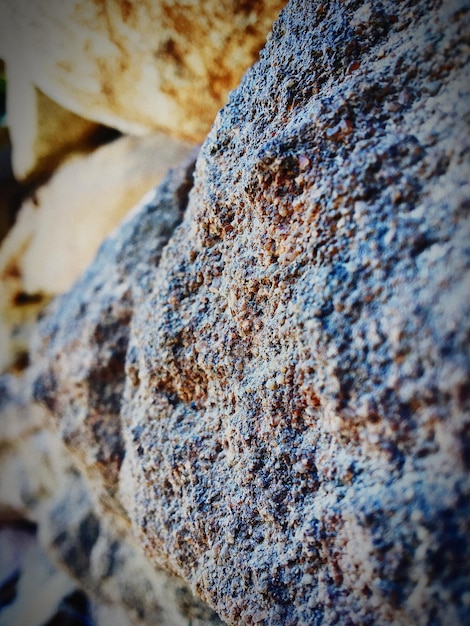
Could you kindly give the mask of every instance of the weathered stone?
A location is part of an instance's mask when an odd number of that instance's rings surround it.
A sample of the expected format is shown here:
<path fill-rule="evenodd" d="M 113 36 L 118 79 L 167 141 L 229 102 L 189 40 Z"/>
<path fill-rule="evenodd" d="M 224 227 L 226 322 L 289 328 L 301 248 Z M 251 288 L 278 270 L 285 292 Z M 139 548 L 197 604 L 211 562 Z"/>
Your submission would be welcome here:
<path fill-rule="evenodd" d="M 201 151 L 185 216 L 162 253 L 160 224 L 148 219 L 156 203 L 173 205 L 167 186 L 102 248 L 99 257 L 72 291 L 53 305 L 43 322 L 34 360 L 40 371 L 34 393 L 53 413 L 62 437 L 89 473 L 101 472 L 94 484 L 128 515 L 150 561 L 179 575 L 230 624 L 467 624 L 470 618 L 469 392 L 469 319 L 470 93 L 468 42 L 470 12 L 467 2 L 308 3 L 292 0 L 277 22 L 259 63 L 246 76 L 218 117 Z"/>
<path fill-rule="evenodd" d="M 95 626 L 109 626 L 111 617 L 121 616 L 120 623 L 138 626 L 150 626 L 157 622 L 163 626 L 217 626 L 221 624 L 215 613 L 193 596 L 185 581 L 152 567 L 125 527 L 116 524 L 112 516 L 103 517 L 102 510 L 82 476 L 77 470 L 57 434 L 48 429 L 42 408 L 32 405 L 26 391 L 31 385 L 17 377 L 4 376 L 0 378 L 0 554 L 0 626 L 40 626 L 53 618 L 56 613 L 67 612 L 67 597 L 79 584 L 90 596 Z M 33 534 L 13 525 L 4 528 L 1 522 L 24 519 L 38 525 L 39 544 Z M 9 581 L 13 597 L 5 597 Z"/>
<path fill-rule="evenodd" d="M 0 57 L 19 74 L 59 104 L 80 116 L 129 133 L 139 133 L 157 129 L 164 129 L 179 137 L 198 143 L 204 138 L 218 110 L 224 103 L 230 90 L 236 86 L 245 70 L 253 63 L 277 14 L 285 4 L 285 0 L 242 1 L 222 0 L 192 3 L 170 0 L 129 0 L 118 2 L 75 0 L 65 2 L 54 0 L 2 0 L 0 7 Z"/>
<path fill-rule="evenodd" d="M 17 601 L 3 611 L 0 606 L 0 625 L 9 626 L 26 623 L 37 626 L 46 621 L 44 615 L 54 616 L 59 599 L 79 582 L 94 600 L 92 606 L 96 626 L 106 626 L 123 612 L 123 624 L 149 626 L 157 621 L 163 626 L 217 626 L 222 623 L 213 611 L 193 595 L 184 581 L 150 565 L 129 533 L 129 524 L 119 504 L 110 499 L 107 491 L 112 490 L 115 466 L 122 451 L 116 401 L 119 391 L 119 362 L 125 353 L 128 313 L 122 305 L 113 312 L 111 300 L 105 305 L 98 291 L 112 284 L 115 295 L 126 293 L 130 304 L 131 284 L 121 280 L 129 274 L 129 260 L 136 261 L 136 251 L 132 246 L 135 235 L 145 264 L 142 271 L 149 272 L 147 264 L 158 263 L 162 247 L 181 218 L 192 179 L 194 155 L 186 166 L 172 173 L 158 199 L 153 203 L 148 195 L 146 204 L 135 208 L 136 217 L 120 230 L 120 245 L 112 238 L 116 260 L 113 273 L 94 268 L 94 284 L 90 290 L 104 306 L 110 306 L 108 313 L 96 320 L 89 336 L 90 346 L 101 342 L 106 335 L 112 353 L 107 355 L 104 345 L 101 364 L 97 360 L 89 371 L 84 360 L 78 373 L 70 369 L 71 385 L 76 384 L 79 373 L 88 373 L 84 383 L 94 387 L 94 413 L 90 423 L 68 425 L 76 430 L 65 441 L 79 449 L 89 448 L 85 461 L 79 457 L 75 460 L 86 467 L 94 489 L 92 493 L 72 462 L 57 434 L 49 430 L 44 408 L 31 404 L 29 379 L 36 380 L 34 368 L 27 369 L 23 378 L 9 375 L 0 378 L 0 519 L 28 518 L 38 524 L 42 548 L 34 547 L 20 581 Z M 68 571 L 68 576 L 60 574 L 44 556 L 44 548 L 53 560 Z M 107 394 L 107 376 L 116 386 L 116 394 Z M 86 341 L 81 324 L 77 320 L 77 340 Z M 153 236 L 142 246 L 144 232 Z M 92 433 L 97 437 L 98 447 L 90 441 Z M 87 356 L 77 347 L 77 357 Z M 111 245 L 104 245 L 104 259 Z M 147 153 L 146 169 L 152 166 Z M 37 553 L 39 571 L 35 568 Z"/>
<path fill-rule="evenodd" d="M 0 361 L 0 371 L 10 367 L 27 351 L 30 324 L 51 297 L 68 290 L 91 262 L 104 238 L 117 226 L 132 207 L 161 180 L 169 167 L 180 162 L 193 148 L 190 144 L 169 138 L 160 132 L 143 137 L 121 137 L 99 148 L 89 155 L 74 154 L 56 171 L 51 179 L 22 204 L 16 223 L 0 247 L 0 312 L 3 318 L 0 322 L 0 332 L 4 337 Z"/>
<path fill-rule="evenodd" d="M 166 626 L 221 626 L 222 622 L 212 610 L 192 594 L 187 584 L 179 578 L 151 565 L 133 540 L 131 535 L 115 525 L 112 517 L 102 515 L 101 508 L 96 506 L 87 485 L 76 471 L 71 471 L 69 466 L 65 479 L 48 505 L 46 513 L 40 520 L 41 541 L 55 561 L 67 569 L 69 574 L 95 599 L 109 607 L 121 607 L 134 625 L 150 626 L 156 623 Z"/>
<path fill-rule="evenodd" d="M 137 285 L 153 273 L 160 260 L 162 250 L 182 218 L 192 180 L 194 154 L 188 162 L 171 171 L 157 193 L 145 203 L 137 206 L 118 231 L 102 245 L 95 261 L 79 280 L 75 289 L 52 302 L 45 320 L 48 338 L 46 349 L 54 358 L 63 375 L 59 378 L 46 372 L 36 380 L 34 392 L 56 415 L 59 429 L 65 443 L 73 451 L 78 461 L 88 474 L 104 504 L 119 514 L 126 524 L 127 517 L 116 499 L 119 473 L 124 451 L 121 422 L 121 401 L 125 380 L 125 363 L 129 334 L 129 324 L 135 304 L 142 297 Z M 75 405 L 78 412 L 69 410 L 70 393 L 74 394 L 80 387 L 84 396 Z M 71 347 L 62 353 L 62 347 L 69 342 Z"/>

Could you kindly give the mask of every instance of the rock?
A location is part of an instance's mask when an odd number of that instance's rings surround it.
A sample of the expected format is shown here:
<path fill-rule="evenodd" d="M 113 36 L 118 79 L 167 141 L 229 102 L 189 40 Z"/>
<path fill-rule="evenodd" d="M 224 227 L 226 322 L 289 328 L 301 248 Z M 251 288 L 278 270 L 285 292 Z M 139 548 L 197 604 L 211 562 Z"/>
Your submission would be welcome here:
<path fill-rule="evenodd" d="M 104 487 L 96 486 L 92 495 L 56 435 L 48 429 L 43 409 L 30 403 L 28 378 L 34 377 L 34 368 L 27 369 L 23 379 L 13 376 L 0 377 L 0 420 L 0 516 L 9 518 L 26 517 L 38 523 L 41 542 L 49 557 L 68 570 L 64 585 L 74 577 L 94 599 L 94 611 L 98 626 L 122 612 L 136 625 L 154 624 L 156 618 L 164 626 L 218 626 L 221 622 L 215 613 L 194 596 L 184 581 L 150 565 L 129 534 L 129 524 L 118 504 L 111 501 L 105 489 L 112 489 L 114 464 L 119 461 L 120 435 L 115 429 L 116 417 L 112 414 L 116 397 L 100 393 L 98 386 L 107 384 L 103 376 L 108 364 L 116 385 L 119 372 L 118 363 L 121 355 L 111 341 L 122 342 L 118 322 L 124 321 L 118 317 L 114 326 L 110 316 L 98 320 L 88 339 L 92 344 L 108 333 L 113 355 L 103 354 L 102 370 L 98 367 L 89 372 L 91 384 L 96 386 L 96 411 L 93 423 L 85 423 L 83 427 L 88 437 L 81 440 L 89 449 L 85 465 L 92 469 L 89 479 L 92 483 L 98 467 L 104 468 L 109 464 Z M 130 285 L 123 284 L 121 279 L 126 273 L 129 259 L 135 260 L 136 251 L 132 247 L 132 238 L 139 234 L 139 244 L 145 232 L 153 235 L 139 250 L 146 263 L 158 263 L 162 247 L 181 218 L 192 179 L 194 156 L 190 156 L 189 162 L 170 174 L 158 199 L 137 207 L 122 229 L 114 275 L 96 273 L 92 290 L 99 296 L 98 286 L 112 283 L 121 293 L 130 292 Z M 57 583 L 56 595 L 51 599 L 46 593 L 45 585 L 49 589 L 49 579 L 63 581 L 51 564 L 46 577 L 30 571 L 21 585 L 29 590 L 32 584 L 36 611 L 53 613 L 57 609 L 55 600 L 63 595 L 63 588 Z M 12 625 L 29 610 L 22 591 L 17 602 L 0 615 L 5 624 Z M 101 449 L 89 445 L 90 428 L 95 429 L 99 444 L 106 429 L 108 439 Z M 80 432 L 78 427 L 74 440 L 78 445 Z M 79 323 L 76 327 L 83 341 L 82 328 Z M 109 514 L 108 506 L 112 506 L 115 516 Z M 71 371 L 72 381 L 76 381 L 77 374 Z M 104 245 L 104 258 L 110 245 Z M 129 329 L 123 324 L 124 333 Z"/>
<path fill-rule="evenodd" d="M 0 325 L 0 331 L 5 335 L 0 363 L 0 368 L 4 370 L 16 362 L 19 356 L 27 350 L 29 327 L 51 296 L 66 291 L 91 262 L 104 238 L 115 228 L 133 206 L 161 180 L 169 167 L 181 161 L 193 148 L 190 144 L 171 139 L 159 132 L 143 137 L 121 137 L 97 149 L 90 155 L 74 154 L 54 173 L 52 178 L 23 203 L 16 222 L 0 248 L 0 309 L 4 318 Z"/>
<path fill-rule="evenodd" d="M 192 594 L 186 583 L 177 577 L 151 565 L 128 532 L 124 532 L 114 524 L 111 516 L 103 517 L 99 506 L 95 505 L 87 485 L 77 472 L 69 471 L 52 501 L 48 503 L 47 512 L 41 519 L 40 530 L 42 543 L 57 564 L 67 568 L 69 576 L 78 581 L 88 594 L 98 602 L 99 607 L 110 609 L 120 608 L 133 625 L 151 626 L 157 622 L 165 626 L 221 626 L 222 622 L 212 610 Z"/>
<path fill-rule="evenodd" d="M 76 459 L 94 484 L 97 499 L 101 499 L 103 506 L 111 509 L 127 524 L 127 515 L 118 502 L 118 477 L 124 451 L 121 422 L 121 397 L 125 380 L 125 360 L 128 342 L 130 319 L 133 313 L 134 303 L 141 298 L 137 284 L 146 280 L 158 264 L 165 245 L 181 220 L 191 186 L 195 155 L 189 155 L 188 161 L 169 173 L 158 192 L 147 198 L 147 203 L 138 205 L 118 231 L 102 245 L 95 261 L 77 282 L 77 288 L 52 302 L 45 317 L 51 325 L 46 332 L 52 341 L 46 348 L 52 354 L 59 345 L 65 345 L 71 338 L 70 331 L 75 332 L 73 353 L 57 355 L 57 366 L 63 367 L 64 385 L 72 393 L 80 386 L 85 394 L 81 415 L 69 412 L 69 393 L 55 394 L 51 388 L 55 383 L 55 376 L 43 371 L 34 384 L 34 392 L 57 415 L 64 411 L 64 420 L 58 420 L 57 424 L 66 445 L 74 451 Z M 85 299 L 88 304 L 83 305 L 82 290 L 86 291 Z M 90 361 L 91 352 L 99 348 Z M 115 260 L 109 265 L 110 254 Z"/>
<path fill-rule="evenodd" d="M 88 623 L 93 612 L 95 626 L 109 626 L 111 618 L 119 618 L 122 625 L 149 626 L 157 622 L 163 626 L 217 626 L 222 624 L 214 612 L 193 596 L 185 582 L 151 566 L 131 536 L 128 527 L 118 526 L 112 516 L 103 518 L 100 508 L 57 434 L 48 428 L 42 408 L 32 405 L 26 391 L 29 387 L 27 381 L 14 376 L 2 376 L 0 380 L 0 546 L 2 557 L 0 568 L 0 626 L 39 626 L 53 619 L 62 624 L 74 606 L 77 617 L 76 595 L 83 596 L 81 613 L 87 614 Z M 33 531 L 33 521 L 38 527 L 37 538 Z"/>
<path fill-rule="evenodd" d="M 9 580 L 11 586 L 16 585 L 13 589 L 15 596 L 6 605 L 0 604 L 0 626 L 37 626 L 48 623 L 53 618 L 62 599 L 73 593 L 75 586 L 74 582 L 65 574 L 57 570 L 50 562 L 45 553 L 38 544 L 33 541 L 31 535 L 19 530 L 7 528 L 0 529 L 0 544 L 2 548 L 2 558 L 9 557 L 13 548 L 17 554 L 13 554 L 16 565 Z"/>
<path fill-rule="evenodd" d="M 104 238 L 114 229 L 137 202 L 162 180 L 168 168 L 177 164 L 193 149 L 192 145 L 171 139 L 160 133 L 141 137 L 121 137 L 97 149 L 90 156 L 75 155 L 64 165 L 55 172 L 50 182 L 37 190 L 32 198 L 26 201 L 20 212 L 16 228 L 8 237 L 16 243 L 6 242 L 3 247 L 8 253 L 2 251 L 2 268 L 12 264 L 11 257 L 21 257 L 14 262 L 22 278 L 22 290 L 28 294 L 43 293 L 54 295 L 67 291 L 91 262 Z"/>
<path fill-rule="evenodd" d="M 100 129 L 99 125 L 84 119 L 63 108 L 42 93 L 25 77 L 20 68 L 13 71 L 10 63 L 9 68 L 7 97 L 8 125 L 11 141 L 14 148 L 12 155 L 12 166 L 16 179 L 21 181 L 40 177 L 51 173 L 70 152 L 79 148 L 90 151 L 95 137 Z"/>
<path fill-rule="evenodd" d="M 70 292 L 52 304 L 42 322 L 32 349 L 35 399 L 48 407 L 65 443 L 84 468 L 111 517 L 128 516 L 150 562 L 180 576 L 230 624 L 464 624 L 469 622 L 469 352 L 469 116 L 468 8 L 465 2 L 308 3 L 291 0 L 275 25 L 259 63 L 250 70 L 218 116 L 198 158 L 192 191 L 168 183 L 106 242 L 93 265 Z M 163 239 L 160 222 L 151 220 L 156 206 L 174 208 L 176 195 L 180 212 L 188 204 L 182 223 Z"/>
<path fill-rule="evenodd" d="M 225 103 L 228 92 L 237 85 L 244 72 L 254 61 L 276 16 L 285 3 L 281 0 L 235 2 L 228 0 L 199 3 L 141 0 L 115 3 L 102 1 L 76 0 L 65 3 L 54 0 L 4 0 L 0 8 L 0 56 L 13 71 L 63 107 L 82 117 L 132 134 L 162 129 L 188 141 L 199 142 L 204 138 L 218 110 Z"/>

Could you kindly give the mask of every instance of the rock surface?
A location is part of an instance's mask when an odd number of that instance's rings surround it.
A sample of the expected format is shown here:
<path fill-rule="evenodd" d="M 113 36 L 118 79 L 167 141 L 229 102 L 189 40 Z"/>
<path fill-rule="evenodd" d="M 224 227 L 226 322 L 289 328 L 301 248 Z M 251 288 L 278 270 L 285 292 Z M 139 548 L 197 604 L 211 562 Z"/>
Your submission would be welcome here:
<path fill-rule="evenodd" d="M 219 114 L 198 158 L 193 184 L 170 181 L 103 246 L 95 263 L 67 295 L 53 303 L 42 323 L 34 355 L 35 398 L 49 408 L 63 439 L 89 476 L 107 514 L 131 523 L 151 562 L 184 578 L 229 624 L 301 625 L 340 624 L 465 624 L 470 620 L 469 387 L 469 265 L 470 151 L 469 8 L 466 2 L 309 3 L 292 0 L 277 22 L 259 63 L 247 75 Z M 161 222 L 152 220 L 156 207 L 171 211 L 164 237 Z M 173 232 L 187 201 L 184 219 Z"/>
<path fill-rule="evenodd" d="M 127 523 L 127 516 L 117 502 L 117 482 L 124 452 L 121 421 L 121 398 L 125 381 L 125 364 L 129 335 L 129 324 L 135 304 L 142 296 L 136 289 L 136 282 L 145 280 L 158 264 L 164 247 L 182 218 L 192 180 L 194 160 L 193 154 L 187 162 L 170 173 L 153 199 L 137 206 L 118 231 L 102 245 L 95 262 L 78 282 L 76 288 L 53 302 L 45 319 L 50 340 L 46 350 L 53 352 L 57 367 L 63 368 L 61 381 L 52 373 L 43 373 L 35 383 L 34 392 L 57 416 L 63 415 L 58 424 L 63 440 L 71 449 L 95 486 L 96 495 L 103 500 L 104 506 L 113 509 Z M 76 406 L 80 414 L 69 410 L 70 392 L 74 393 L 80 387 L 85 395 Z M 57 383 L 62 391 L 57 394 L 50 388 Z M 71 351 L 62 352 L 62 347 L 70 341 Z"/>
<path fill-rule="evenodd" d="M 216 614 L 193 595 L 185 582 L 150 564 L 126 527 L 115 523 L 115 517 L 102 515 L 102 510 L 56 433 L 47 428 L 44 409 L 32 404 L 25 391 L 30 386 L 17 377 L 4 376 L 0 378 L 0 554 L 0 626 L 40 626 L 47 623 L 67 623 L 73 616 L 77 623 L 98 626 L 149 626 L 157 623 L 163 626 L 217 626 L 221 624 Z M 38 529 L 38 538 L 34 536 L 31 523 L 25 525 L 23 520 L 33 520 Z"/>

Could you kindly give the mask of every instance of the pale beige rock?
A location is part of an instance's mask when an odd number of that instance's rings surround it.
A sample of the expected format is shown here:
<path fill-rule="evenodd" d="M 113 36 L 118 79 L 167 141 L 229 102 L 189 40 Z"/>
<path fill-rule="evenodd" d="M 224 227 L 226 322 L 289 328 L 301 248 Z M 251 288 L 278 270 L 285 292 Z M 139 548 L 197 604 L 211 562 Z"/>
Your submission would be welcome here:
<path fill-rule="evenodd" d="M 229 0 L 191 3 L 171 0 L 163 0 L 159 2 L 130 0 L 118 2 L 83 0 L 3 0 L 0 10 L 0 56 L 9 63 L 13 58 L 22 68 L 22 74 L 51 98 L 76 114 L 131 133 L 140 133 L 159 128 L 192 141 L 201 141 L 207 132 L 217 111 L 224 103 L 230 90 L 236 86 L 245 70 L 254 62 L 272 24 L 285 1 L 275 0 L 233 2 Z"/>
<path fill-rule="evenodd" d="M 6 607 L 0 614 L 0 626 L 37 626 L 48 623 L 53 617 L 63 597 L 71 593 L 76 586 L 73 580 L 65 573 L 55 568 L 50 562 L 40 545 L 33 543 L 25 551 L 21 570 L 24 574 L 19 581 L 15 602 Z"/>
<path fill-rule="evenodd" d="M 101 242 L 122 219 L 135 203 L 160 181 L 167 169 L 181 160 L 192 148 L 191 144 L 171 139 L 159 132 L 143 137 L 122 137 L 98 149 L 88 156 L 76 155 L 61 166 L 47 184 L 37 190 L 34 196 L 23 204 L 16 223 L 0 247 L 0 335 L 3 344 L 0 353 L 0 370 L 5 370 L 26 347 L 28 334 L 24 332 L 29 321 L 33 320 L 49 295 L 66 291 L 92 260 Z"/>
<path fill-rule="evenodd" d="M 27 212 L 39 215 L 31 243 L 25 252 L 21 266 L 25 290 L 30 293 L 41 292 L 56 294 L 66 291 L 92 260 L 101 242 L 143 196 L 160 181 L 167 169 L 181 160 L 193 148 L 189 144 L 173 141 L 161 135 L 154 135 L 142 138 L 123 137 L 99 149 L 87 158 L 78 158 L 63 166 L 50 183 L 36 193 L 36 199 L 25 205 Z"/>
<path fill-rule="evenodd" d="M 70 150 L 77 146 L 86 146 L 93 134 L 97 132 L 99 124 L 86 120 L 63 108 L 45 95 L 26 78 L 20 66 L 15 68 L 15 64 L 12 60 L 13 71 L 8 71 L 7 107 L 9 132 L 14 149 L 12 153 L 12 164 L 14 173 L 17 179 L 22 180 L 34 177 L 52 171 Z"/>

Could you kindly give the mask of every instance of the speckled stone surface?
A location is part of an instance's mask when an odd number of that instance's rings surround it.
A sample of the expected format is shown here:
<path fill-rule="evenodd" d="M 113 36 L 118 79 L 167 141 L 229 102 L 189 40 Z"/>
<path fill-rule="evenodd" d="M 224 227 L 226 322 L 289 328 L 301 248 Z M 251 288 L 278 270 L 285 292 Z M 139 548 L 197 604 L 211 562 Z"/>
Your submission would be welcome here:
<path fill-rule="evenodd" d="M 213 611 L 192 593 L 185 581 L 153 566 L 145 557 L 129 530 L 116 515 L 111 515 L 97 500 L 101 493 L 92 482 L 92 488 L 66 450 L 57 433 L 48 428 L 44 409 L 32 403 L 25 393 L 28 385 L 17 376 L 1 376 L 0 381 L 0 626 L 38 626 L 58 624 L 62 626 L 170 626 L 220 626 L 221 622 Z"/>
<path fill-rule="evenodd" d="M 170 238 L 157 265 L 132 275 L 132 307 L 118 378 L 101 378 L 106 393 L 116 393 L 121 452 L 112 474 L 113 498 L 119 499 L 151 561 L 179 575 L 230 624 L 298 625 L 363 624 L 425 625 L 464 624 L 470 620 L 469 385 L 470 278 L 469 269 L 470 149 L 469 3 L 465 2 L 308 2 L 293 0 L 282 13 L 257 64 L 249 71 L 218 116 L 200 154 L 185 216 Z M 84 347 L 78 330 L 72 342 L 71 303 L 93 303 L 85 279 L 44 322 L 42 337 L 47 368 L 36 388 L 38 400 L 48 403 L 62 426 L 93 414 L 89 392 L 93 378 L 73 379 L 66 367 L 72 346 Z M 110 332 L 84 346 L 89 362 L 99 359 Z M 134 238 L 128 268 L 138 264 L 140 246 Z M 100 269 L 104 293 L 106 264 L 102 256 Z M 109 271 L 116 265 L 110 242 Z M 89 328 L 86 313 L 76 323 Z M 121 307 L 119 294 L 108 306 Z M 142 243 L 154 236 L 142 230 Z"/>
<path fill-rule="evenodd" d="M 125 383 L 125 363 L 130 331 L 129 325 L 135 305 L 142 300 L 141 290 L 158 264 L 164 247 L 183 215 L 191 185 L 197 148 L 180 167 L 170 171 L 156 194 L 153 190 L 135 207 L 118 230 L 103 243 L 94 262 L 76 283 L 74 289 L 53 301 L 44 317 L 39 335 L 31 350 L 34 372 L 28 375 L 33 381 L 31 394 L 54 415 L 54 423 L 67 447 L 72 450 L 76 459 L 94 486 L 96 499 L 104 502 L 104 506 L 112 509 L 127 524 L 127 515 L 120 505 L 117 490 L 120 468 L 125 452 L 121 420 L 122 397 Z M 35 354 L 43 351 L 50 366 L 36 365 Z"/>

